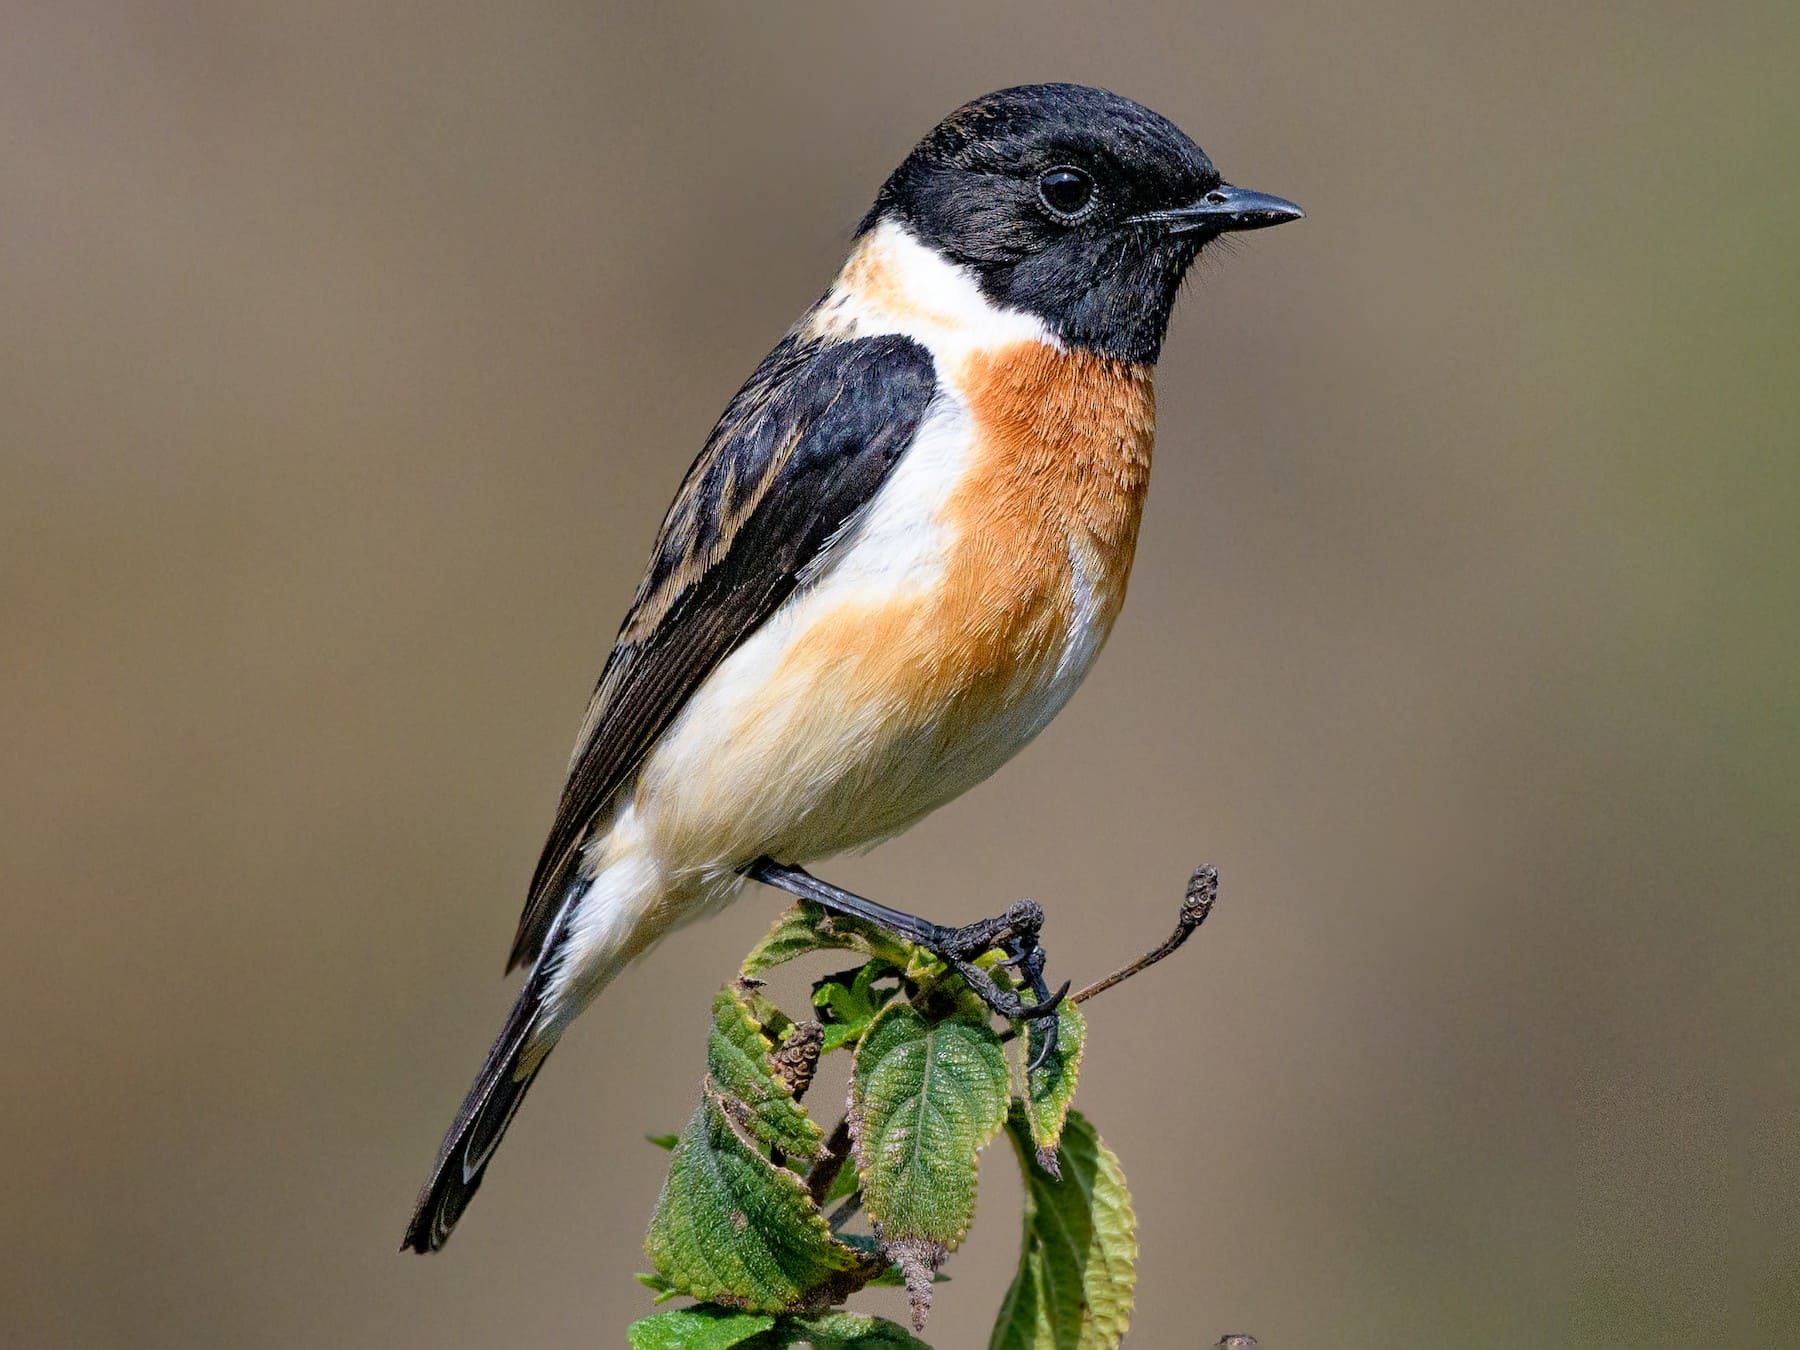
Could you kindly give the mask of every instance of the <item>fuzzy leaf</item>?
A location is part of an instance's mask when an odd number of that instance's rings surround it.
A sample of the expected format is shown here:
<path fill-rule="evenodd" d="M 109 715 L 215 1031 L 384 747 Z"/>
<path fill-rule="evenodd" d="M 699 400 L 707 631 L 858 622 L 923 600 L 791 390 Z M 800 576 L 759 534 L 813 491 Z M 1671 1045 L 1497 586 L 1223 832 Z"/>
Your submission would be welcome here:
<path fill-rule="evenodd" d="M 823 1146 L 823 1131 L 798 1104 L 784 1081 L 777 1077 L 769 1057 L 772 1047 L 745 996 L 728 986 L 720 990 L 713 1003 L 713 1022 L 708 1041 L 708 1067 L 712 1082 L 729 1112 L 758 1142 L 779 1148 L 792 1157 L 815 1158 Z"/>
<path fill-rule="evenodd" d="M 672 1288 L 699 1299 L 723 1302 L 751 1311 L 784 1311 L 814 1289 L 843 1277 L 851 1287 L 858 1282 L 849 1272 L 874 1274 L 865 1256 L 835 1239 L 800 1179 L 748 1146 L 733 1128 L 717 1098 L 708 1091 L 677 1144 L 644 1246 L 659 1273 Z"/>
<path fill-rule="evenodd" d="M 782 1317 L 776 1324 L 770 1344 L 780 1347 L 808 1345 L 814 1350 L 931 1350 L 928 1346 L 895 1323 L 876 1317 L 846 1312 L 834 1312 L 815 1318 Z"/>
<path fill-rule="evenodd" d="M 855 1055 L 852 1089 L 852 1123 L 865 1207 L 887 1241 L 908 1237 L 928 1238 L 954 1248 L 964 1237 L 973 1215 L 978 1152 L 1005 1122 L 1011 1079 L 999 1039 L 985 1021 L 960 1015 L 931 1023 L 908 1004 L 896 1003 L 883 1010 L 869 1027 Z"/>
<path fill-rule="evenodd" d="M 1128 1327 L 1133 1301 L 1137 1247 L 1134 1216 L 1120 1164 L 1080 1112 L 1069 1112 L 1061 1140 L 1062 1179 L 1056 1179 L 1035 1163 L 1035 1141 L 1023 1107 L 1014 1107 L 1007 1126 L 1020 1159 L 1026 1190 L 1025 1220 L 1019 1268 L 1003 1302 L 988 1350 L 1109 1350 L 1119 1344 Z"/>
<path fill-rule="evenodd" d="M 1076 1006 L 1066 999 L 1057 1010 L 1058 1036 L 1057 1048 L 1039 1069 L 1028 1071 L 1024 1107 L 1039 1164 L 1054 1177 L 1060 1174 L 1056 1150 L 1073 1097 L 1085 1044 L 1085 1019 Z M 1027 1066 L 1037 1055 L 1044 1033 L 1041 1022 L 1028 1022 L 1029 1029 L 1021 1060 Z"/>
<path fill-rule="evenodd" d="M 979 1151 L 1004 1123 L 1010 1092 L 1010 1073 L 1002 1046 L 986 1019 L 962 1014 L 930 1022 L 907 1003 L 895 1002 L 882 1011 L 866 1030 L 854 1056 L 850 1119 L 864 1206 L 888 1256 L 904 1271 L 916 1328 L 921 1328 L 930 1303 L 932 1276 L 946 1252 L 960 1244 L 973 1218 Z"/>
<path fill-rule="evenodd" d="M 778 965 L 819 949 L 850 949 L 904 968 L 910 949 L 883 930 L 863 920 L 831 913 L 810 901 L 799 901 L 784 912 L 758 945 L 747 955 L 740 972 L 746 978 L 753 978 Z"/>
<path fill-rule="evenodd" d="M 726 1350 L 753 1342 L 765 1343 L 762 1336 L 776 1325 L 776 1318 L 767 1314 L 753 1314 L 706 1305 L 666 1312 L 642 1319 L 628 1327 L 628 1339 L 631 1350 Z"/>

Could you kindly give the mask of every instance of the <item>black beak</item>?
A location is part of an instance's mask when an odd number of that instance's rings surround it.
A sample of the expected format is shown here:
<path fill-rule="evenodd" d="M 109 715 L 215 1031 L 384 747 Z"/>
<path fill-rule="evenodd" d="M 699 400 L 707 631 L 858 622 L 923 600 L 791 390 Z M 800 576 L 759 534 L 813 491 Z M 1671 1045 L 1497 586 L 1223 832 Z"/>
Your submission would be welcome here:
<path fill-rule="evenodd" d="M 1283 198 L 1221 183 L 1199 200 L 1189 205 L 1132 217 L 1131 222 L 1166 224 L 1175 235 L 1204 229 L 1216 233 L 1259 229 L 1301 219 L 1304 213 L 1299 206 Z"/>

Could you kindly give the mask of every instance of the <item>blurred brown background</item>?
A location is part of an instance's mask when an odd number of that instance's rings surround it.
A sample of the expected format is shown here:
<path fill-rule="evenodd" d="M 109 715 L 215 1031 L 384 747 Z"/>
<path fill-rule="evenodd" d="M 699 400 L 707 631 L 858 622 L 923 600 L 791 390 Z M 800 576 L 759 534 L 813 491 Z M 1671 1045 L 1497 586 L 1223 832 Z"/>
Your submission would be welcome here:
<path fill-rule="evenodd" d="M 920 133 L 968 96 L 1022 79 L 1077 78 L 1137 96 L 1189 128 L 1235 180 L 1300 200 L 1311 218 L 1204 264 L 1179 313 L 1162 369 L 1159 465 L 1130 607 L 1089 688 L 1018 764 L 905 839 L 829 874 L 944 917 L 971 918 L 1025 893 L 1049 907 L 1056 969 L 1086 978 L 1161 936 L 1194 862 L 1222 868 L 1221 909 L 1181 960 L 1097 1003 L 1082 1097 L 1137 1184 L 1143 1254 L 1135 1345 L 1180 1348 L 1249 1329 L 1269 1347 L 1771 1345 L 1800 1339 L 1797 823 L 1800 818 L 1800 291 L 1794 5 L 1164 4 L 1136 8 L 687 6 L 625 16 L 593 2 L 537 6 L 11 3 L 0 48 L 0 1075 L 0 1341 L 16 1346 L 613 1346 L 649 1299 L 630 1277 L 665 1159 L 636 1141 L 692 1109 L 708 996 L 780 905 L 761 891 L 624 979 L 555 1059 L 448 1253 L 428 1261 L 394 1254 L 417 1184 L 511 994 L 498 973 L 587 692 L 676 480 L 735 383 L 828 279 L 867 197 Z M 1017 1249 L 1017 1187 L 1003 1147 L 986 1168 L 980 1218 L 932 1324 L 941 1347 L 979 1346 Z"/>

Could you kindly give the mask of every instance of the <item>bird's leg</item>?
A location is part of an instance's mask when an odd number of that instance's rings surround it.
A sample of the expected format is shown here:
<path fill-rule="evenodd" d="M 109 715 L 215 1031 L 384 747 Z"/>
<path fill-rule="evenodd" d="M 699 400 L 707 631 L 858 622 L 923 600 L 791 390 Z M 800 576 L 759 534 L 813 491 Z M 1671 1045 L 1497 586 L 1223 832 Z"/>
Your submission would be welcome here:
<path fill-rule="evenodd" d="M 925 948 L 951 966 L 991 1010 L 1010 1021 L 1051 1017 L 1070 987 L 1068 983 L 1051 995 L 1043 977 L 1046 955 L 1038 939 L 1045 917 L 1038 903 L 1026 899 L 1013 904 L 1005 914 L 959 927 L 944 926 L 889 907 L 824 882 L 799 867 L 779 863 L 765 856 L 742 869 L 745 876 L 841 914 L 863 919 L 909 943 Z M 973 964 L 974 958 L 995 947 L 1007 951 L 1007 964 L 1018 969 L 1037 1001 L 1027 1004 L 1011 991 L 1000 988 L 988 974 Z M 1039 1062 L 1053 1052 L 1056 1042 L 1056 1023 L 1050 1020 Z"/>

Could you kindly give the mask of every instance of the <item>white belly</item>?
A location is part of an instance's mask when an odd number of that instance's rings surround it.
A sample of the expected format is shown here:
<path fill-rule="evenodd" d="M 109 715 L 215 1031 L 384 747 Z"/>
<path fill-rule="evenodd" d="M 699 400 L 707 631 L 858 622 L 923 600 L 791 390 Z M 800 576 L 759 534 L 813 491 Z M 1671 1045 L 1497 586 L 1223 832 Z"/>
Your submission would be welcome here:
<path fill-rule="evenodd" d="M 932 661 L 916 647 L 930 630 L 930 609 L 940 601 L 946 557 L 955 540 L 939 512 L 968 452 L 968 418 L 945 399 L 853 535 L 846 539 L 814 583 L 754 634 L 706 680 L 645 762 L 633 796 L 636 826 L 670 869 L 682 873 L 727 872 L 764 853 L 802 863 L 888 838 L 992 774 L 1053 720 L 1088 671 L 1110 627 L 1111 612 L 1082 580 L 1079 565 L 1066 631 L 1046 658 L 1024 664 L 997 690 L 976 698 L 949 682 L 933 693 L 912 687 Z"/>

